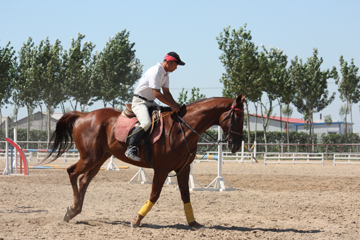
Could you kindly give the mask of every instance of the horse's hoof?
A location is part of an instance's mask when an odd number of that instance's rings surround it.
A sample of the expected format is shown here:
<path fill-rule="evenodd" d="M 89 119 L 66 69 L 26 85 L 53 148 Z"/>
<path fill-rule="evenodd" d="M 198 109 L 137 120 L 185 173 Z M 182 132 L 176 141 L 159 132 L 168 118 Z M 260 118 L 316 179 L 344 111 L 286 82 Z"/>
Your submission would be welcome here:
<path fill-rule="evenodd" d="M 189 225 L 191 230 L 196 230 L 205 229 L 206 227 L 205 226 L 200 224 L 196 222 L 191 223 Z"/>
<path fill-rule="evenodd" d="M 136 223 L 131 222 L 131 228 L 136 228 L 140 227 L 140 223 L 138 226 Z"/>
<path fill-rule="evenodd" d="M 69 206 L 67 209 L 67 211 L 65 215 L 63 220 L 67 222 L 69 222 L 69 220 L 70 220 L 74 217 L 74 213 Z"/>

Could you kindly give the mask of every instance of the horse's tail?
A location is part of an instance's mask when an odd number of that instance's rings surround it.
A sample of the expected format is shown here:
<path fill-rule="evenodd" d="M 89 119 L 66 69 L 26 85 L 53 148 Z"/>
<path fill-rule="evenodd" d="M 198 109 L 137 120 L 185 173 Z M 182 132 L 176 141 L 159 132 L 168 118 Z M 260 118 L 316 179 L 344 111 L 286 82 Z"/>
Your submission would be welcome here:
<path fill-rule="evenodd" d="M 56 152 L 56 153 L 50 161 L 51 162 L 57 159 L 58 158 L 72 146 L 73 138 L 73 127 L 77 119 L 84 114 L 84 113 L 76 111 L 72 111 L 65 114 L 59 119 L 56 125 L 56 128 L 50 140 L 49 145 L 52 141 L 53 143 L 50 148 L 51 150 L 47 156 L 42 162 L 43 162 L 49 158 Z"/>

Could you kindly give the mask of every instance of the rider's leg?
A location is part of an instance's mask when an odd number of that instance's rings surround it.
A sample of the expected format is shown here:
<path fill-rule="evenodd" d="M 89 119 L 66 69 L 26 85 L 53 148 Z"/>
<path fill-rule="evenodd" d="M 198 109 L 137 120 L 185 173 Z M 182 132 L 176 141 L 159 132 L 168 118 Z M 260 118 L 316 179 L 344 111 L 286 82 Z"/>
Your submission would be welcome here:
<path fill-rule="evenodd" d="M 135 161 L 141 161 L 141 157 L 140 159 L 137 155 L 137 148 L 141 140 L 141 139 L 145 132 L 143 128 L 141 126 L 136 128 L 132 131 L 129 141 L 129 145 L 125 153 L 126 157 L 127 157 Z"/>
<path fill-rule="evenodd" d="M 137 148 L 140 142 L 142 137 L 146 131 L 150 128 L 151 120 L 148 110 L 148 107 L 152 106 L 151 105 L 151 103 L 139 98 L 135 97 L 133 97 L 132 104 L 132 109 L 140 123 L 140 126 L 136 128 L 133 130 L 129 140 L 129 145 L 125 153 L 126 157 L 127 157 L 135 161 L 140 161 L 142 160 L 138 157 Z"/>

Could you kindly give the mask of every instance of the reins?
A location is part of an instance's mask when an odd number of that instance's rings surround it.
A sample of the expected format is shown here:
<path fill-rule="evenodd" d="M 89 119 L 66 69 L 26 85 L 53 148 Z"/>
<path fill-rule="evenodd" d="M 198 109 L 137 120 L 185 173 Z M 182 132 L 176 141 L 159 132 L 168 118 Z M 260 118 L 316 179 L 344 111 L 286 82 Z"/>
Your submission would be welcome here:
<path fill-rule="evenodd" d="M 168 176 L 173 177 L 178 176 L 187 164 L 188 163 L 190 158 L 193 154 L 190 150 L 185 134 L 184 130 L 181 124 L 181 122 L 188 128 L 202 139 L 206 141 L 211 143 L 210 141 L 204 138 L 184 120 L 176 113 L 177 118 L 179 125 L 180 128 L 184 137 L 185 142 L 188 150 L 189 155 L 186 161 L 178 173 L 174 175 L 169 174 Z M 219 125 L 223 123 L 225 119 L 230 116 L 230 121 L 229 128 L 228 132 L 225 133 L 225 135 L 232 133 L 242 136 L 242 134 L 231 130 L 232 121 L 232 117 L 235 111 L 245 112 L 243 111 L 245 110 L 237 108 L 236 109 L 234 105 L 232 105 L 230 110 L 226 117 L 221 121 Z M 211 147 L 215 145 L 218 145 L 223 142 L 226 142 L 226 140 L 220 140 L 222 139 L 217 140 L 212 136 L 206 132 L 205 132 L 209 137 L 213 139 L 216 143 L 212 143 L 208 148 L 207 150 Z"/>
<path fill-rule="evenodd" d="M 171 177 L 175 177 L 179 175 L 188 163 L 191 156 L 194 155 L 190 150 L 186 137 L 185 132 L 181 124 L 181 122 L 188 128 L 202 139 L 206 141 L 207 142 L 211 143 L 211 142 L 203 137 L 194 129 L 184 120 L 176 113 L 174 114 L 176 114 L 179 125 L 180 128 L 184 138 L 187 149 L 189 154 L 187 159 L 183 166 L 182 167 L 179 172 L 174 175 L 173 175 L 169 173 L 168 176 Z M 217 141 L 217 143 L 213 143 L 209 146 L 212 147 L 213 145 L 217 145 L 224 141 L 225 140 L 217 140 L 212 136 L 209 134 L 205 132 L 207 135 L 215 141 Z"/>

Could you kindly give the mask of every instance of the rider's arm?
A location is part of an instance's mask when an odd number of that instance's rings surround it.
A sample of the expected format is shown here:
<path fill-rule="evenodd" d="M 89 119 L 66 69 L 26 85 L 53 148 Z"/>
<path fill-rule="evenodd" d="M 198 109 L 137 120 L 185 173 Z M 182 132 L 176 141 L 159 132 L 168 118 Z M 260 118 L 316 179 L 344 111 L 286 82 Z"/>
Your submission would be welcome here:
<path fill-rule="evenodd" d="M 180 107 L 178 103 L 174 100 L 169 90 L 169 88 L 164 88 L 164 87 L 162 88 L 164 93 L 163 95 L 160 91 L 160 89 L 153 89 L 154 96 L 160 101 L 165 104 L 171 107 L 171 108 L 174 112 L 178 112 L 180 111 L 179 107 Z"/>

